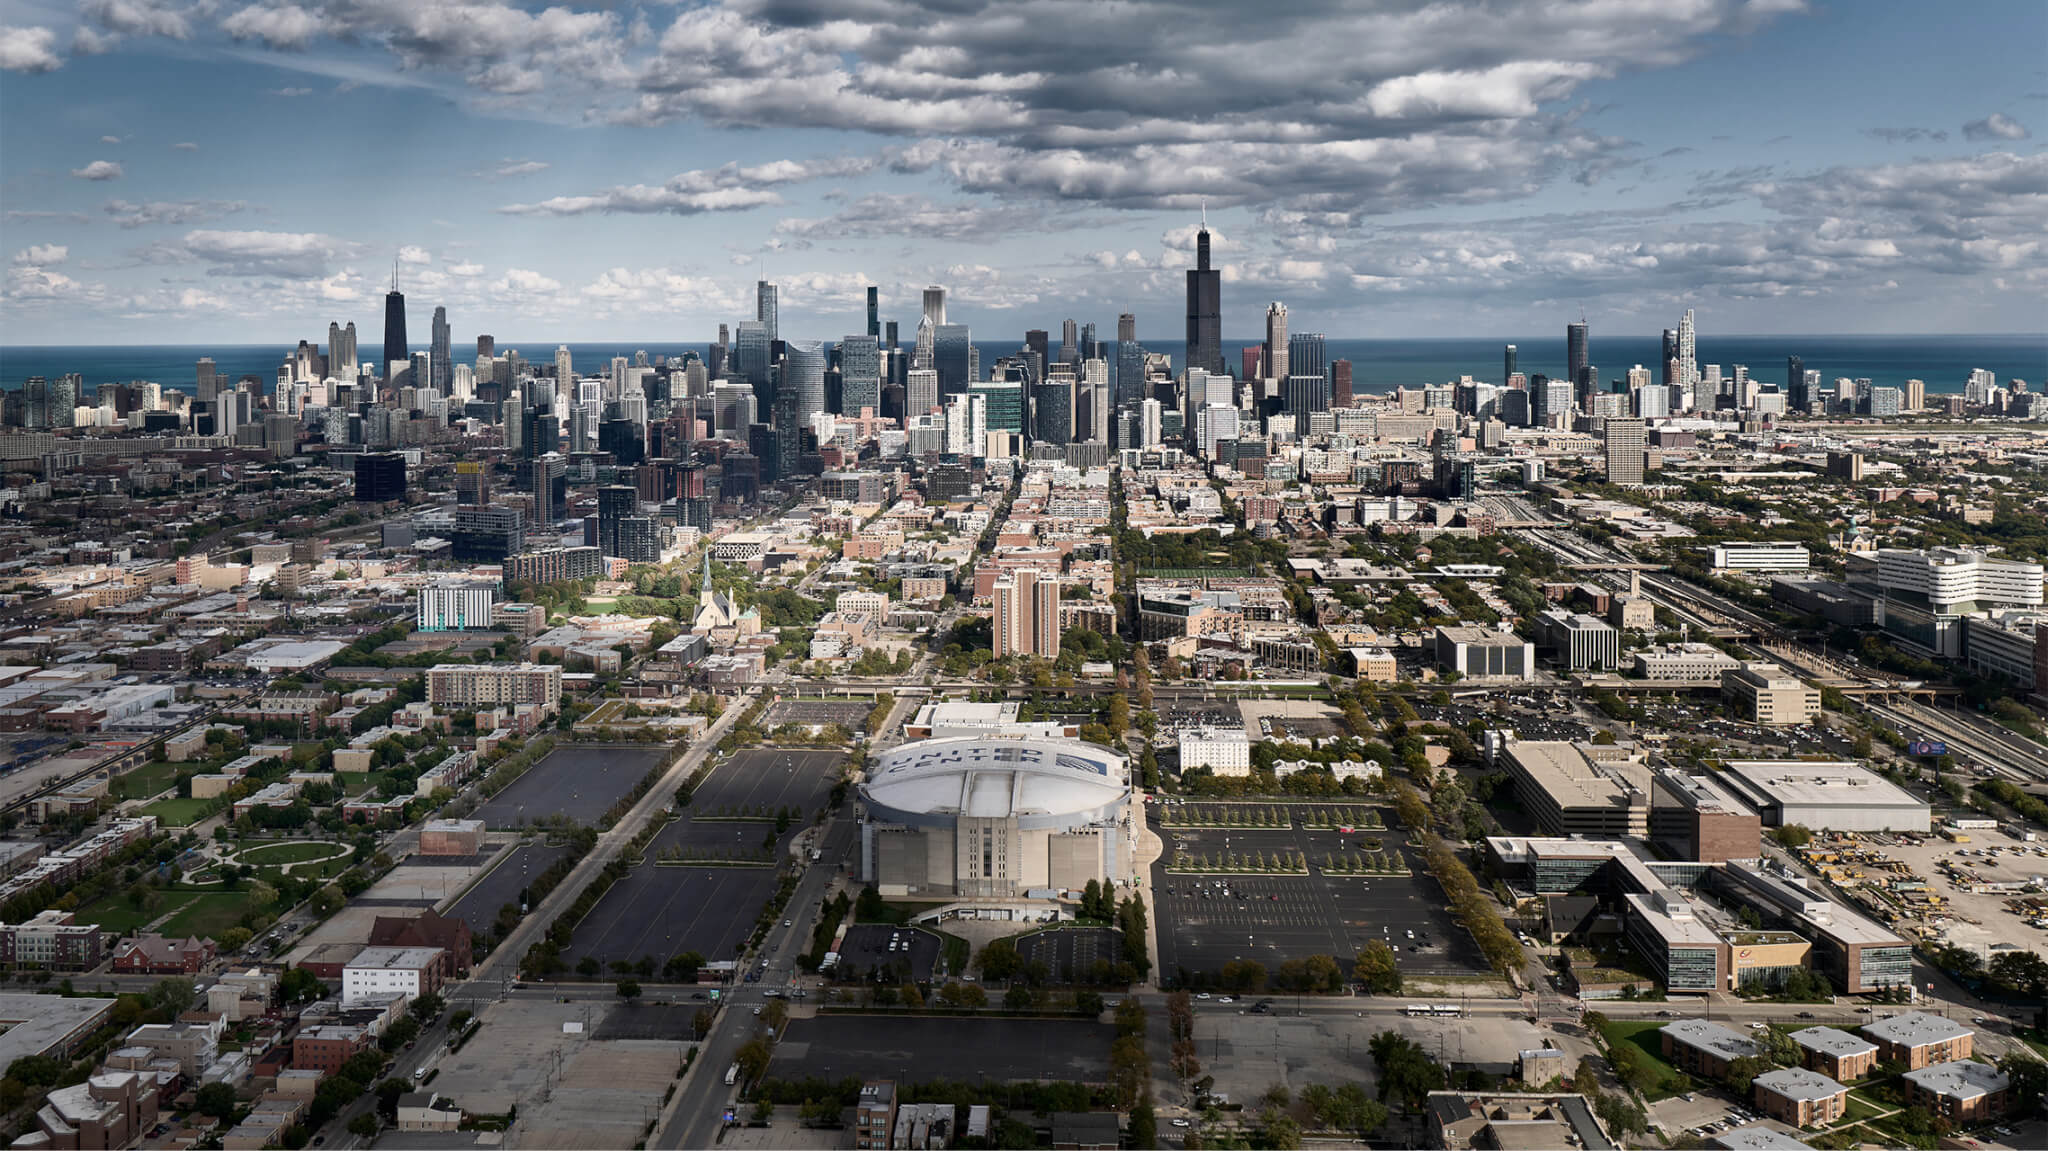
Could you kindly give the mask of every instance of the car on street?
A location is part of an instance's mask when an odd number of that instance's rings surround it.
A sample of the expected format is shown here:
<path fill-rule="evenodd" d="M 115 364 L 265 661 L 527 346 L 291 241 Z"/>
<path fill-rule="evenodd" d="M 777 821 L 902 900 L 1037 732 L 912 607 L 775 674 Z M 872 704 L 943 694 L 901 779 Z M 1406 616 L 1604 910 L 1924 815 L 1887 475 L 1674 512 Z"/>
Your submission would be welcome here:
<path fill-rule="evenodd" d="M 1177 1128 L 1186 1128 L 1190 1127 L 1190 1121 L 1183 1118 L 1175 1118 L 1171 1120 L 1171 1125 Z"/>

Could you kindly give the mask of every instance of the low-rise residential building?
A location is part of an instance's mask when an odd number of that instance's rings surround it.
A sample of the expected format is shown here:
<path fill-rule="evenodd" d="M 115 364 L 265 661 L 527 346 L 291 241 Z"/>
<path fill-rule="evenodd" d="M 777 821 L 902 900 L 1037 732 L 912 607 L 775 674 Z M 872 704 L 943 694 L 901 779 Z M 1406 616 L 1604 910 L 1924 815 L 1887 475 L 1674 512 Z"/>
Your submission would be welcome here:
<path fill-rule="evenodd" d="M 1753 1100 L 1760 1111 L 1777 1120 L 1801 1128 L 1831 1122 L 1846 1112 L 1847 1088 L 1828 1076 L 1805 1068 L 1788 1068 L 1771 1071 L 1754 1077 L 1752 1089 Z"/>
<path fill-rule="evenodd" d="M 1973 1054 L 1974 1032 L 1964 1026 L 1939 1015 L 1916 1011 L 1904 1013 L 1867 1024 L 1861 1030 L 1877 1044 L 1877 1059 L 1902 1063 L 1910 1070 L 1935 1064 L 1967 1059 Z"/>
<path fill-rule="evenodd" d="M 422 1132 L 429 1131 L 450 1132 L 459 1130 L 463 1116 L 461 1107 L 452 1101 L 432 1092 L 408 1092 L 400 1095 L 397 1102 L 396 1125 L 399 1131 Z"/>
<path fill-rule="evenodd" d="M 443 984 L 444 954 L 439 947 L 398 947 L 374 946 L 364 948 L 343 968 L 341 1000 L 345 1007 L 370 999 L 396 994 L 412 999 L 437 992 Z"/>
<path fill-rule="evenodd" d="M 200 971 L 218 952 L 213 941 L 194 938 L 178 940 L 154 934 L 144 934 L 118 944 L 114 949 L 112 969 L 120 974 L 192 975 Z"/>
<path fill-rule="evenodd" d="M 1990 1064 L 1969 1059 L 1958 1059 L 1909 1070 L 1904 1076 L 1910 1100 L 1954 1124 L 1966 1124 L 1993 1118 L 2004 1113 L 2010 1101 L 2010 1078 Z"/>
<path fill-rule="evenodd" d="M 857 1151 L 886 1151 L 891 1145 L 897 1107 L 896 1085 L 892 1080 L 867 1081 L 861 1088 L 855 1111 L 855 1144 Z"/>
<path fill-rule="evenodd" d="M 99 965 L 105 954 L 103 933 L 97 925 L 77 923 L 72 913 L 50 908 L 19 924 L 0 924 L 0 966 L 47 968 L 51 970 L 85 970 Z"/>
<path fill-rule="evenodd" d="M 1661 1051 L 1667 1062 L 1693 1075 L 1704 1078 L 1720 1078 L 1733 1060 L 1758 1054 L 1755 1043 L 1747 1037 L 1729 1028 L 1705 1019 L 1681 1019 L 1666 1025 L 1660 1032 Z"/>
<path fill-rule="evenodd" d="M 92 1151 L 126 1147 L 139 1141 L 157 1122 L 159 1103 L 154 1074 L 130 1071 L 114 1071 L 93 1075 L 85 1083 L 52 1089 L 34 1118 L 34 1129 L 13 1140 L 12 1147 L 61 1151 Z"/>
<path fill-rule="evenodd" d="M 1586 1097 L 1576 1094 L 1523 1093 L 1472 1093 L 1453 1091 L 1430 1092 L 1424 1108 L 1428 1147 L 1461 1150 L 1472 1148 L 1573 1148 L 1582 1151 L 1610 1151 L 1617 1146 L 1600 1123 Z"/>
<path fill-rule="evenodd" d="M 1806 1067 L 1840 1081 L 1853 1081 L 1869 1073 L 1876 1063 L 1878 1046 L 1867 1039 L 1830 1027 L 1814 1026 L 1791 1033 L 1790 1037 L 1801 1049 L 1803 1062 Z"/>

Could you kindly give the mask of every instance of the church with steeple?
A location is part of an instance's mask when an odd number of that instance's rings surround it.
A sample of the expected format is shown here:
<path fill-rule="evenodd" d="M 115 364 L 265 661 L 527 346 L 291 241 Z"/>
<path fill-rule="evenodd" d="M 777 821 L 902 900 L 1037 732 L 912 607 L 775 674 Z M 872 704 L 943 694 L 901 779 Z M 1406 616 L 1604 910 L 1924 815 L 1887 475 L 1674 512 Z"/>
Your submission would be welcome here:
<path fill-rule="evenodd" d="M 726 648 L 748 636 L 760 634 L 759 614 L 752 608 L 741 609 L 735 596 L 717 591 L 712 585 L 710 544 L 707 540 L 703 549 L 703 567 L 698 586 L 699 599 L 691 630 L 695 634 L 708 635 L 714 648 Z"/>

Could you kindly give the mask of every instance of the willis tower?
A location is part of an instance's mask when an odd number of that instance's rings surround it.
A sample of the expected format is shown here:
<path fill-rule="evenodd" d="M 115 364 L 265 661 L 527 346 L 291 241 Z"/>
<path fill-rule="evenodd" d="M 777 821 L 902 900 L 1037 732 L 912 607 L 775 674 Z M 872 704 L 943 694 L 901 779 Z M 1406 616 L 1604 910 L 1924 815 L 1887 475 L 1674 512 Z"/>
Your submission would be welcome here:
<path fill-rule="evenodd" d="M 386 296 L 383 338 L 383 362 L 380 366 L 385 373 L 387 386 L 396 387 L 398 382 L 392 364 L 409 361 L 404 297 L 397 287 L 397 266 L 395 262 L 391 291 Z"/>
<path fill-rule="evenodd" d="M 1197 238 L 1197 267 L 1186 272 L 1187 309 L 1186 314 L 1186 369 L 1204 369 L 1214 375 L 1226 375 L 1220 337 L 1220 270 L 1211 268 L 1210 239 L 1205 213 Z"/>

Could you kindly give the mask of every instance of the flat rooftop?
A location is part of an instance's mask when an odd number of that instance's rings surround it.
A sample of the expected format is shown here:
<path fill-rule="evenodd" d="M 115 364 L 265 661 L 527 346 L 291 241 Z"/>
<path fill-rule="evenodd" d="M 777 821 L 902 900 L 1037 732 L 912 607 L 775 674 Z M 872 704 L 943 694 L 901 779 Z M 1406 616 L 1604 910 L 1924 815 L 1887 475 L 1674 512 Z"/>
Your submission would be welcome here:
<path fill-rule="evenodd" d="M 1972 1099 L 2005 1090 L 2010 1084 L 2009 1077 L 1990 1065 L 1972 1060 L 1956 1060 L 1906 1072 L 1904 1077 L 1916 1085 L 1939 1095 L 1960 1100 Z"/>
<path fill-rule="evenodd" d="M 1663 1028 L 1664 1033 L 1672 1036 L 1674 1041 L 1711 1053 L 1723 1059 L 1731 1059 L 1755 1055 L 1757 1051 L 1754 1043 L 1744 1035 L 1720 1024 L 1704 1019 L 1677 1019 Z"/>
<path fill-rule="evenodd" d="M 385 947 L 366 947 L 345 965 L 350 969 L 363 969 L 374 968 L 404 970 L 423 969 L 438 963 L 443 949 L 419 947 L 409 948 Z"/>
<path fill-rule="evenodd" d="M 1725 1151 L 1812 1151 L 1811 1146 L 1774 1128 L 1762 1124 L 1724 1132 L 1708 1137 L 1705 1145 Z"/>
<path fill-rule="evenodd" d="M 1511 741 L 1504 748 L 1505 754 L 1528 780 L 1548 794 L 1559 808 L 1614 808 L 1647 803 L 1648 799 L 1641 785 L 1626 778 L 1617 764 L 1596 765 L 1573 743 L 1559 741 Z"/>
<path fill-rule="evenodd" d="M 1803 1048 L 1839 1057 L 1848 1057 L 1874 1052 L 1877 1046 L 1868 1040 L 1836 1028 L 1818 1026 L 1807 1028 L 1791 1033 L 1790 1037 Z"/>
<path fill-rule="evenodd" d="M 6 1066 L 21 1057 L 44 1054 L 81 1030 L 98 1025 L 112 1010 L 116 1002 L 114 998 L 67 998 L 54 995 L 0 993 L 0 1066 Z"/>
<path fill-rule="evenodd" d="M 1901 1046 L 1914 1047 L 1963 1038 L 1975 1034 L 1971 1029 L 1940 1016 L 1922 1012 L 1909 1012 L 1864 1025 L 1862 1029 L 1867 1036 Z"/>
<path fill-rule="evenodd" d="M 1786 1068 L 1754 1077 L 1754 1084 L 1787 1099 L 1818 1102 L 1831 1098 L 1845 1090 L 1842 1085 L 1828 1076 L 1805 1068 Z"/>
<path fill-rule="evenodd" d="M 1852 762 L 1760 761 L 1739 760 L 1726 762 L 1726 773 L 1752 792 L 1780 806 L 1849 806 L 1924 809 L 1928 806 L 1894 784 Z"/>

